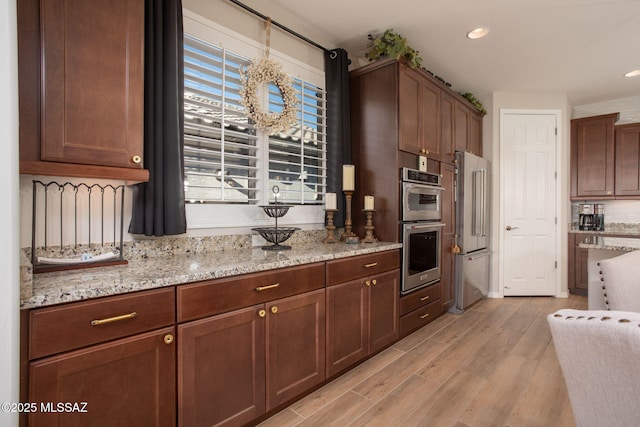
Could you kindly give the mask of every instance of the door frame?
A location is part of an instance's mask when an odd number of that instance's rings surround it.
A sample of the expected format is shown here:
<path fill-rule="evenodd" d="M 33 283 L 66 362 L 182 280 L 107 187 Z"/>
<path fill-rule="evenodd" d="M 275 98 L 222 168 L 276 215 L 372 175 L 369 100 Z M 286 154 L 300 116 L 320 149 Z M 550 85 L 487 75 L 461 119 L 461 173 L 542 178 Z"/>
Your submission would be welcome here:
<path fill-rule="evenodd" d="M 561 109 L 500 109 L 499 118 L 499 155 L 500 163 L 498 224 L 499 228 L 499 243 L 498 290 L 496 297 L 504 298 L 504 264 L 505 256 L 504 252 L 505 230 L 505 205 L 503 196 L 505 189 L 506 166 L 505 162 L 506 138 L 504 133 L 505 115 L 555 115 L 557 130 L 556 132 L 555 165 L 556 177 L 555 181 L 556 195 L 555 212 L 556 219 L 556 254 L 557 266 L 555 274 L 555 297 L 567 297 L 566 292 L 562 292 L 563 250 L 561 231 L 562 215 L 561 183 L 563 182 L 561 170 L 562 150 L 563 142 L 561 138 L 563 134 Z"/>

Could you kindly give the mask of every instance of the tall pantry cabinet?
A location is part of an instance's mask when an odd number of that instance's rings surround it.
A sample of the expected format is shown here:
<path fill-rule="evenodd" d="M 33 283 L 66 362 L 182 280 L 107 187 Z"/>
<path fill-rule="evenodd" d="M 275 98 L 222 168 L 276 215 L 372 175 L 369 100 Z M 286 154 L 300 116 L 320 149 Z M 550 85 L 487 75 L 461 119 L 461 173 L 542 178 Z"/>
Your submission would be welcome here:
<path fill-rule="evenodd" d="M 419 156 L 427 157 L 427 171 L 442 174 L 443 191 L 443 226 L 441 247 L 442 257 L 441 263 L 442 278 L 438 289 L 423 289 L 425 301 L 439 303 L 439 313 L 445 310 L 453 303 L 454 261 L 452 249 L 455 244 L 455 210 L 454 187 L 456 169 L 455 164 L 455 151 L 467 151 L 482 156 L 482 116 L 472 104 L 423 70 L 411 68 L 404 60 L 385 59 L 371 63 L 350 72 L 350 89 L 352 144 L 352 161 L 356 166 L 356 187 L 353 199 L 353 219 L 355 233 L 364 235 L 363 200 L 365 195 L 375 195 L 374 233 L 379 240 L 398 242 L 402 241 L 400 169 L 404 167 L 418 169 Z M 422 325 L 410 320 L 403 322 L 403 317 L 418 309 L 407 298 L 415 295 L 401 297 L 401 335 Z M 432 308 L 425 303 L 423 317 Z M 412 325 L 404 329 L 402 325 Z"/>

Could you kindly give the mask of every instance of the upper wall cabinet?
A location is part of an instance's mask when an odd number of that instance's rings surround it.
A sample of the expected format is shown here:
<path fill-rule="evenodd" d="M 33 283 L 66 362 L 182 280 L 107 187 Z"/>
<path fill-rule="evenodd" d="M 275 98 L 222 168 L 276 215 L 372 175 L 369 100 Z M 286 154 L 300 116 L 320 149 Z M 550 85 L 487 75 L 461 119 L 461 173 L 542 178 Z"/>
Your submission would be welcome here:
<path fill-rule="evenodd" d="M 619 113 L 598 116 L 571 120 L 571 199 L 606 199 L 614 197 L 615 186 L 614 182 L 615 176 L 615 123 L 618 119 Z"/>
<path fill-rule="evenodd" d="M 144 0 L 119 0 L 108 2 L 89 0 L 28 0 L 18 2 L 20 91 L 20 173 L 144 181 L 148 180 L 148 171 L 143 169 L 143 104 Z"/>
<path fill-rule="evenodd" d="M 436 160 L 440 160 L 440 98 L 441 90 L 434 83 L 430 81 L 420 72 L 401 64 L 399 70 L 399 89 L 398 93 L 399 111 L 399 149 L 410 153 L 425 156 Z"/>
<path fill-rule="evenodd" d="M 475 108 L 473 108 L 463 101 L 456 99 L 454 106 L 454 138 L 456 150 L 469 152 L 478 156 L 482 156 L 482 118 Z"/>
<path fill-rule="evenodd" d="M 626 196 L 637 198 L 640 196 L 640 123 L 615 126 L 615 195 L 619 198 Z"/>

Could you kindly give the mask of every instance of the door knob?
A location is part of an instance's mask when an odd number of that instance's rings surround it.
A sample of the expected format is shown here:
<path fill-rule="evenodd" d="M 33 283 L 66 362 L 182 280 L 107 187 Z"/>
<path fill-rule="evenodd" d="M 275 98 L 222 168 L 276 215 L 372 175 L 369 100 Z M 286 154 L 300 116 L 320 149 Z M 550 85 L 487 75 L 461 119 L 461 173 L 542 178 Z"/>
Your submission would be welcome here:
<path fill-rule="evenodd" d="M 509 231 L 517 229 L 519 229 L 519 227 L 516 227 L 506 226 L 506 230 Z"/>

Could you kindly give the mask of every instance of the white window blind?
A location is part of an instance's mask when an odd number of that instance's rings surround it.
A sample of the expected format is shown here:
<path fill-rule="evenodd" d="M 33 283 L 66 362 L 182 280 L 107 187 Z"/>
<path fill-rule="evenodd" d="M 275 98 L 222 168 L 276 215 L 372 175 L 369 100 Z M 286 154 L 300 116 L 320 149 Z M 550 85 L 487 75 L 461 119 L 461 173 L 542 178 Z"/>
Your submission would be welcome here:
<path fill-rule="evenodd" d="M 292 80 L 297 94 L 297 121 L 288 131 L 271 135 L 257 130 L 241 104 L 239 93 L 241 89 L 240 70 L 250 64 L 249 59 L 185 33 L 184 44 L 185 87 L 185 152 L 185 195 L 188 202 L 195 203 L 219 202 L 226 203 L 274 202 L 273 186 L 277 184 L 280 190 L 278 201 L 294 204 L 321 204 L 326 184 L 326 94 L 323 88 L 299 78 Z M 259 89 L 267 93 L 258 94 L 259 99 L 264 99 L 269 113 L 282 112 L 283 102 L 279 89 L 271 83 Z"/>
<path fill-rule="evenodd" d="M 240 103 L 239 92 L 241 88 L 240 69 L 248 65 L 248 60 L 218 47 L 185 34 L 184 41 L 184 61 L 185 83 L 184 100 L 185 120 L 184 129 L 185 197 L 188 202 L 254 203 L 258 200 L 257 187 L 257 138 L 255 128 L 250 125 L 245 109 Z"/>
<path fill-rule="evenodd" d="M 277 184 L 280 189 L 279 200 L 289 203 L 312 204 L 322 203 L 322 195 L 325 191 L 326 163 L 325 124 L 326 116 L 325 93 L 323 89 L 305 82 L 299 79 L 294 79 L 293 85 L 297 92 L 298 102 L 297 122 L 288 132 L 275 134 L 269 137 L 269 160 L 268 165 L 270 187 Z M 277 113 L 283 109 L 282 99 L 279 95 L 279 90 L 273 85 L 269 85 L 269 111 Z M 270 194 L 270 201 L 273 201 L 273 194 Z"/>

